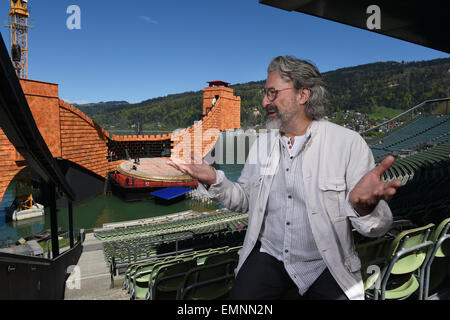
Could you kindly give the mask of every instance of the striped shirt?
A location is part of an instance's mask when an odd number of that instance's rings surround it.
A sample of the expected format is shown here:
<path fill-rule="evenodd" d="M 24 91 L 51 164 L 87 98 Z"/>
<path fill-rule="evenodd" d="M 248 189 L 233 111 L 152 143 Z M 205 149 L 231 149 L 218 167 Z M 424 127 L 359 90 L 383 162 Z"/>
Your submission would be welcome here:
<path fill-rule="evenodd" d="M 303 192 L 304 188 L 302 170 L 302 152 L 306 143 L 310 136 L 309 130 L 306 135 L 295 137 L 294 145 L 291 144 L 289 138 L 282 136 L 280 140 L 280 162 L 278 171 L 274 177 L 269 196 L 264 220 L 259 237 L 261 244 L 260 252 L 265 252 L 283 262 L 286 270 L 293 281 L 299 287 L 299 293 L 303 295 L 327 267 L 318 250 L 313 236 L 308 217 Z"/>

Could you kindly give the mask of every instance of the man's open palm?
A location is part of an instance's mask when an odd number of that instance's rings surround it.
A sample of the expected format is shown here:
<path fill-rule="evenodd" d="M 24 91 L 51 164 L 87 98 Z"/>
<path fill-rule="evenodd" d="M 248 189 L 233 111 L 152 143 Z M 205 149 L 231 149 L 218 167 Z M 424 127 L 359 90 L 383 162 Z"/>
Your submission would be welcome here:
<path fill-rule="evenodd" d="M 385 182 L 381 180 L 381 176 L 387 169 L 391 167 L 395 159 L 391 156 L 388 156 L 382 161 L 380 165 L 376 167 L 363 176 L 350 193 L 349 198 L 350 202 L 355 210 L 362 216 L 366 215 L 372 212 L 380 200 L 388 200 L 392 198 L 396 192 L 397 188 L 401 186 L 401 180 L 394 180 L 390 182 Z"/>
<path fill-rule="evenodd" d="M 167 164 L 196 179 L 203 183 L 210 184 L 216 184 L 216 175 L 215 171 L 207 162 L 203 160 L 198 158 L 192 154 L 191 156 L 194 163 L 187 163 L 180 159 L 172 158 L 167 161 Z"/>

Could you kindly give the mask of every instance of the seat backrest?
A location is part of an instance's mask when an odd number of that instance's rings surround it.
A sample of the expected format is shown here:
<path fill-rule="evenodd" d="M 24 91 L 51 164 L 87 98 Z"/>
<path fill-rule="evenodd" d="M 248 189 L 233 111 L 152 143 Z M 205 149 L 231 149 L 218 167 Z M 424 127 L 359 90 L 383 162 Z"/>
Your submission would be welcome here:
<path fill-rule="evenodd" d="M 214 264 L 210 264 L 199 266 L 189 271 L 186 275 L 179 291 L 178 290 L 177 299 L 192 300 L 212 300 L 222 298 L 231 290 L 234 277 L 234 270 L 237 265 L 237 260 L 233 259 L 229 259 Z"/>
<path fill-rule="evenodd" d="M 198 251 L 195 256 L 196 260 L 197 258 L 198 264 L 203 264 L 206 257 L 211 255 L 214 254 L 224 252 L 229 247 L 220 247 L 222 248 L 217 248 L 202 250 Z"/>
<path fill-rule="evenodd" d="M 227 249 L 226 248 L 226 252 L 234 251 L 237 252 L 241 249 L 242 249 L 242 247 L 244 246 L 240 245 L 235 247 L 231 247 Z"/>
<path fill-rule="evenodd" d="M 195 259 L 189 259 L 191 260 L 181 261 L 177 261 L 173 263 L 170 263 L 162 265 L 157 267 L 154 274 L 153 275 L 153 279 L 154 281 L 163 277 L 165 277 L 180 273 L 181 272 L 189 271 L 190 269 L 191 268 L 197 266 Z"/>
<path fill-rule="evenodd" d="M 431 237 L 431 240 L 435 243 L 437 243 L 441 238 L 446 236 L 449 235 L 450 237 L 450 217 L 445 219 L 437 226 L 437 227 L 434 231 Z M 450 241 L 446 240 L 448 241 L 443 242 L 436 252 L 436 257 L 446 257 L 450 256 Z"/>
<path fill-rule="evenodd" d="M 209 264 L 207 265 L 214 264 L 227 260 L 232 259 L 238 260 L 238 258 L 237 251 L 227 251 L 223 252 L 217 253 L 207 256 L 205 259 L 204 264 Z"/>
<path fill-rule="evenodd" d="M 185 261 L 181 258 L 177 257 L 172 258 L 166 257 L 155 263 L 152 268 L 151 276 L 152 280 L 154 277 L 160 269 L 166 266 L 169 266 L 174 265 Z"/>
<path fill-rule="evenodd" d="M 138 281 L 142 277 L 149 274 L 151 275 L 154 274 L 157 269 L 162 266 L 169 264 L 177 263 L 183 260 L 176 258 L 174 258 L 164 257 L 151 262 L 139 265 L 135 268 L 131 270 L 130 276 L 135 280 Z"/>
<path fill-rule="evenodd" d="M 372 264 L 380 264 L 384 262 L 386 257 L 386 253 L 391 244 L 392 240 L 391 238 L 386 238 L 382 237 L 384 238 L 379 238 L 372 241 L 362 243 L 357 245 L 355 249 L 361 261 L 362 266 L 368 266 Z"/>
<path fill-rule="evenodd" d="M 430 239 L 431 233 L 434 230 L 435 224 L 429 224 L 422 227 L 406 230 L 397 235 L 395 239 L 392 242 L 388 252 L 388 259 L 392 258 L 397 254 L 401 254 L 402 251 L 415 247 Z M 394 265 L 391 272 L 393 274 L 403 274 L 412 272 L 420 268 L 426 257 L 429 247 L 423 247 L 413 251 L 401 257 Z"/>
<path fill-rule="evenodd" d="M 151 262 L 140 264 L 131 269 L 130 272 L 133 276 L 133 277 L 137 276 L 138 272 L 139 274 L 141 273 L 151 271 L 155 265 L 156 264 L 160 263 L 162 262 L 155 261 L 151 261 Z"/>
<path fill-rule="evenodd" d="M 178 290 L 182 284 L 185 274 L 197 266 L 196 259 L 181 262 L 159 266 L 152 274 L 151 297 L 152 300 L 165 299 L 175 299 Z"/>
<path fill-rule="evenodd" d="M 129 264 L 126 271 L 126 274 L 134 273 L 138 268 L 141 269 L 140 267 L 143 266 L 143 267 L 152 265 L 157 262 L 157 259 L 151 259 L 143 261 L 137 262 L 136 262 Z"/>
<path fill-rule="evenodd" d="M 383 237 L 367 242 L 359 244 L 355 248 L 357 252 L 361 262 L 361 273 L 365 288 L 366 289 L 372 286 L 378 278 L 378 277 L 374 272 L 373 266 L 377 266 L 381 269 L 386 263 L 386 253 L 392 241 L 392 238 L 385 238 Z"/>

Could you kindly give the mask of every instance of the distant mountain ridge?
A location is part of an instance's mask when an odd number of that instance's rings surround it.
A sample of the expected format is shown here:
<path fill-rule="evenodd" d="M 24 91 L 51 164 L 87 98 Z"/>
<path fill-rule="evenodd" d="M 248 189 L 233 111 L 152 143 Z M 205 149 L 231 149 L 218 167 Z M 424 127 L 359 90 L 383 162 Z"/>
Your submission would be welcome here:
<path fill-rule="evenodd" d="M 115 111 L 118 110 L 125 108 L 130 105 L 130 103 L 126 101 L 110 101 L 106 102 L 91 103 L 83 104 L 73 104 L 81 110 L 88 115 L 91 116 L 98 113 Z"/>
<path fill-rule="evenodd" d="M 450 58 L 405 63 L 401 62 L 388 61 L 343 68 L 323 73 L 324 78 L 329 92 L 329 100 L 328 113 L 343 110 L 354 110 L 365 113 L 371 113 L 374 108 L 380 106 L 404 110 L 427 99 L 446 97 L 450 86 Z M 125 101 L 114 101 L 76 105 L 84 112 L 105 129 L 130 129 L 138 123 L 143 130 L 172 130 L 189 126 L 195 121 L 201 119 L 202 113 L 202 98 L 203 90 L 168 95 L 146 100 L 139 103 L 131 104 Z M 264 122 L 265 114 L 260 106 L 262 98 L 260 91 L 264 86 L 265 80 L 231 85 L 234 90 L 234 94 L 241 97 L 241 124 L 243 128 Z"/>

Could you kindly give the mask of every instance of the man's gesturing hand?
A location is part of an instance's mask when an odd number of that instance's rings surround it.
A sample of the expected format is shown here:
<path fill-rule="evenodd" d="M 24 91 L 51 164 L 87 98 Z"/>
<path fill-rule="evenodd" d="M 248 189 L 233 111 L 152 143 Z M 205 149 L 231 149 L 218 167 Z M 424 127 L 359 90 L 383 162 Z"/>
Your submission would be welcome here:
<path fill-rule="evenodd" d="M 376 167 L 363 176 L 350 193 L 349 198 L 351 204 L 356 211 L 362 216 L 369 214 L 373 211 L 380 200 L 388 200 L 392 198 L 396 192 L 396 189 L 401 186 L 401 180 L 394 180 L 390 182 L 384 182 L 381 180 L 381 176 L 393 163 L 395 159 L 391 156 L 388 156 L 382 161 L 380 165 Z"/>
<path fill-rule="evenodd" d="M 189 175 L 193 178 L 198 180 L 202 183 L 211 185 L 216 183 L 216 174 L 214 169 L 205 161 L 201 159 L 197 159 L 192 153 L 191 157 L 195 162 L 191 164 L 187 163 L 180 159 L 172 158 L 167 161 L 167 164 L 179 170 L 184 173 Z"/>

